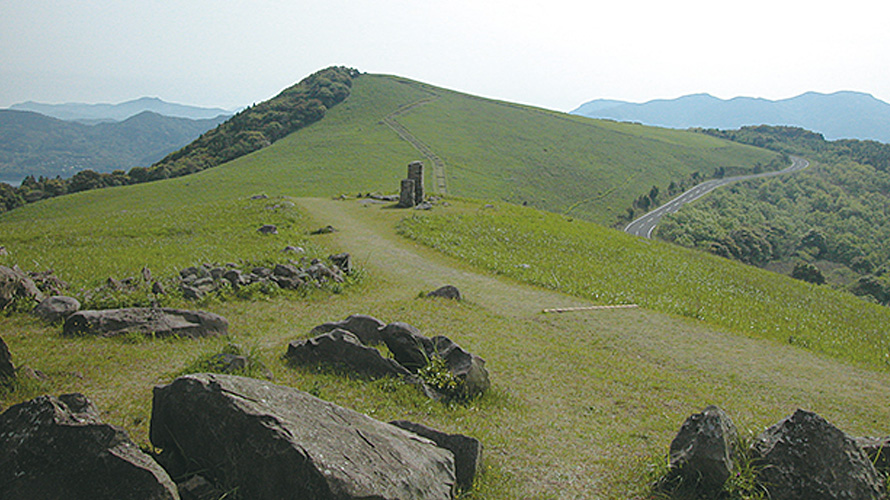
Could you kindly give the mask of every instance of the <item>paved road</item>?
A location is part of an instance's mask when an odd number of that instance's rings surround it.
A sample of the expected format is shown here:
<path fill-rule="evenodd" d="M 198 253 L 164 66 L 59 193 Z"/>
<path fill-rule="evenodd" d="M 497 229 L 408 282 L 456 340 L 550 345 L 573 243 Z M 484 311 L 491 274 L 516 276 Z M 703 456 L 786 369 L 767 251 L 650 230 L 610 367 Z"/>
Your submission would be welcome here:
<path fill-rule="evenodd" d="M 698 199 L 719 187 L 739 181 L 780 175 L 803 170 L 809 166 L 809 161 L 799 157 L 791 157 L 793 163 L 784 170 L 709 180 L 697 185 L 665 204 L 651 211 L 630 223 L 625 229 L 627 233 L 647 238 L 651 238 L 652 233 L 662 216 L 675 212 L 680 209 L 682 205 Z"/>

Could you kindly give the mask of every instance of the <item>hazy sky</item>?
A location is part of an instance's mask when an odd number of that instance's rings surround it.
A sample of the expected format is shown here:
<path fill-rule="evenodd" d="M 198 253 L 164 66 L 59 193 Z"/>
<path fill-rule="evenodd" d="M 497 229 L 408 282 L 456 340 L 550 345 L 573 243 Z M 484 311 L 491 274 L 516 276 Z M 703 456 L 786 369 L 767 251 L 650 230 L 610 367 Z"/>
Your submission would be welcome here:
<path fill-rule="evenodd" d="M 705 92 L 724 98 L 742 95 L 778 99 L 810 91 L 857 90 L 890 102 L 890 4 L 874 0 L 819 1 L 751 0 L 736 2 L 677 0 L 544 1 L 458 0 L 175 0 L 0 0 L 0 108 L 27 100 L 46 102 L 119 102 L 145 96 L 194 105 L 234 108 L 265 100 L 314 71 L 332 65 L 348 65 L 364 72 L 390 73 L 469 93 L 567 111 L 595 97 L 639 101 Z"/>

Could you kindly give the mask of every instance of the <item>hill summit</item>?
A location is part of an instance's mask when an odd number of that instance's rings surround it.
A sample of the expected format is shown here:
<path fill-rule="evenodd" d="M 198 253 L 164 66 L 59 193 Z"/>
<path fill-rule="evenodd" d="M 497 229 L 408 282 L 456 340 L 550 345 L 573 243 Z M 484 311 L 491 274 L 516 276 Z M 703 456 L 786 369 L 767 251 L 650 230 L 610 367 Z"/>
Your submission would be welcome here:
<path fill-rule="evenodd" d="M 827 94 L 809 92 L 792 98 L 774 101 L 760 98 L 741 97 L 725 100 L 706 94 L 695 94 L 669 100 L 656 100 L 640 103 L 600 99 L 587 102 L 570 113 L 595 118 L 637 122 L 647 125 L 675 128 L 707 128 L 734 129 L 751 125 L 783 125 L 800 127 L 821 133 L 829 140 L 846 138 L 890 142 L 890 105 L 866 93 L 846 91 Z"/>

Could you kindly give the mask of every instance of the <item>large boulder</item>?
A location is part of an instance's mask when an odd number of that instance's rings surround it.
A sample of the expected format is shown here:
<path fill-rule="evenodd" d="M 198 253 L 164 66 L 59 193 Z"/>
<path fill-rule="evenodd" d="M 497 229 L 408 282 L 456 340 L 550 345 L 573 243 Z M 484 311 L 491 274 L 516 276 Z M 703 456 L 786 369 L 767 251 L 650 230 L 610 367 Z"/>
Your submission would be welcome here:
<path fill-rule="evenodd" d="M 57 397 L 43 396 L 11 407 L 0 416 L 0 498 L 6 499 L 165 500 L 179 499 L 176 487 L 166 472 L 152 458 L 141 451 L 130 439 L 123 429 L 101 422 L 95 407 L 82 394 L 68 394 Z"/>
<path fill-rule="evenodd" d="M 43 300 L 44 296 L 35 283 L 27 274 L 17 267 L 0 266 L 0 310 L 4 309 L 18 300 L 32 300 L 39 302 Z"/>
<path fill-rule="evenodd" d="M 365 345 L 352 333 L 342 329 L 335 329 L 332 331 L 309 339 L 293 341 L 289 344 L 285 357 L 292 362 L 299 364 L 323 364 L 344 367 L 353 372 L 373 378 L 379 378 L 389 376 L 411 376 L 410 372 L 394 360 L 383 357 L 377 349 Z"/>
<path fill-rule="evenodd" d="M 738 452 L 738 434 L 735 426 L 729 416 L 720 408 L 712 405 L 686 419 L 678 433 L 671 443 L 669 451 L 670 472 L 668 474 L 668 481 L 678 480 L 683 487 L 696 491 L 704 497 L 715 498 L 733 471 Z"/>
<path fill-rule="evenodd" d="M 11 378 L 15 376 L 15 369 L 12 360 L 11 354 L 5 342 L 0 337 L 0 379 L 7 378 Z"/>
<path fill-rule="evenodd" d="M 466 491 L 472 488 L 475 477 L 481 468 L 482 452 L 482 443 L 477 439 L 460 434 L 448 434 L 418 423 L 403 420 L 391 421 L 390 424 L 415 433 L 436 443 L 439 447 L 449 450 L 454 456 L 457 485 L 460 490 Z"/>
<path fill-rule="evenodd" d="M 195 338 L 228 334 L 228 321 L 221 316 L 203 311 L 192 311 L 164 308 L 129 308 L 125 309 L 79 311 L 68 317 L 63 326 L 63 335 L 77 335 L 86 334 L 110 337 L 127 333 L 135 333 L 165 337 L 174 335 Z"/>
<path fill-rule="evenodd" d="M 354 314 L 341 321 L 325 323 L 317 326 L 310 331 L 310 336 L 315 336 L 327 333 L 336 329 L 342 329 L 352 333 L 365 345 L 372 345 L 382 343 L 381 330 L 387 325 L 378 319 L 368 315 Z"/>
<path fill-rule="evenodd" d="M 490 387 L 490 381 L 488 372 L 485 367 L 485 362 L 482 358 L 463 349 L 447 337 L 441 336 L 436 336 L 431 339 L 433 346 L 433 353 L 444 360 L 448 369 L 461 384 L 461 395 L 465 397 L 472 397 L 487 391 Z"/>
<path fill-rule="evenodd" d="M 427 297 L 436 297 L 449 299 L 454 300 L 461 300 L 461 295 L 459 289 L 452 285 L 445 285 L 427 294 Z"/>
<path fill-rule="evenodd" d="M 756 438 L 751 450 L 751 455 L 757 465 L 757 480 L 766 488 L 769 498 L 774 500 L 871 499 L 885 498 L 883 481 L 866 454 L 857 446 L 853 439 L 815 413 L 799 409 L 791 416 L 768 428 Z"/>
<path fill-rule="evenodd" d="M 190 469 L 229 489 L 237 489 L 239 497 L 255 500 L 275 499 L 326 500 L 373 499 L 377 500 L 452 499 L 455 480 L 452 454 L 424 438 L 293 389 L 250 378 L 213 374 L 193 374 L 178 378 L 168 385 L 154 388 L 150 436 L 152 444 L 163 449 L 162 455 L 172 454 L 171 463 L 190 463 Z"/>
<path fill-rule="evenodd" d="M 73 297 L 61 296 L 51 296 L 41 301 L 32 312 L 32 314 L 50 323 L 54 323 L 63 320 L 80 309 L 81 305 L 79 301 Z"/>
<path fill-rule="evenodd" d="M 395 322 L 387 325 L 380 331 L 381 338 L 394 357 L 396 361 L 411 371 L 415 371 L 427 365 L 430 355 L 433 351 L 432 341 L 421 334 L 419 330 L 411 325 L 401 322 Z"/>

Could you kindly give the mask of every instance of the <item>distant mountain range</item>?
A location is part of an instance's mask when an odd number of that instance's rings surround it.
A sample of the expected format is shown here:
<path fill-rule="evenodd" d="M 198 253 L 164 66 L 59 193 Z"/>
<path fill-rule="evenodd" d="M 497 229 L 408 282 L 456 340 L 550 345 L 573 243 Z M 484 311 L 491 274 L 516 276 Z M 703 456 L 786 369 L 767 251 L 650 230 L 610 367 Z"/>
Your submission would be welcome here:
<path fill-rule="evenodd" d="M 876 140 L 890 144 L 890 105 L 866 93 L 843 91 L 830 94 L 809 92 L 796 97 L 776 101 L 758 98 L 741 97 L 725 100 L 706 94 L 694 94 L 670 100 L 656 100 L 640 103 L 600 99 L 587 102 L 570 113 L 578 115 L 622 121 L 638 122 L 647 125 L 682 129 L 695 127 L 727 129 L 735 129 L 748 125 L 788 125 L 800 127 L 823 134 L 829 140 L 845 138 L 865 140 Z"/>
<path fill-rule="evenodd" d="M 76 121 L 89 124 L 112 121 L 122 121 L 146 111 L 169 117 L 189 118 L 194 120 L 209 119 L 222 115 L 233 115 L 232 111 L 219 108 L 205 108 L 172 103 L 167 102 L 155 97 L 144 97 L 116 104 L 90 104 L 82 103 L 48 104 L 30 101 L 13 105 L 8 109 L 20 111 L 29 111 L 66 121 Z"/>
<path fill-rule="evenodd" d="M 82 170 L 89 169 L 99 172 L 110 172 L 117 169 L 126 170 L 138 166 L 147 167 L 192 141 L 208 130 L 228 119 L 228 114 L 199 120 L 161 115 L 155 112 L 143 111 L 124 120 L 89 125 L 72 121 L 65 121 L 34 112 L 14 110 L 0 110 L 0 181 L 16 184 L 28 175 L 51 177 L 69 177 Z"/>

